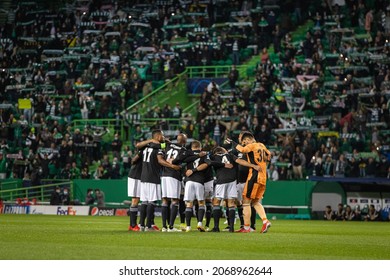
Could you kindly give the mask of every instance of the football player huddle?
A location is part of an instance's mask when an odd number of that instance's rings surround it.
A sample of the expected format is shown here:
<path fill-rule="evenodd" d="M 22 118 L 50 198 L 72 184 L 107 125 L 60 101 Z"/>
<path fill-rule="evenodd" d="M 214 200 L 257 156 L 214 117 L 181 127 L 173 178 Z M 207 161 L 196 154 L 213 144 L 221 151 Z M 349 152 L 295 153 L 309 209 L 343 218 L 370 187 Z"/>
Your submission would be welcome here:
<path fill-rule="evenodd" d="M 174 143 L 166 140 L 162 130 L 153 130 L 151 139 L 137 143 L 136 147 L 138 152 L 132 160 L 132 166 L 128 176 L 128 194 L 131 198 L 129 231 L 157 231 L 161 230 L 154 224 L 154 214 L 157 201 L 161 201 L 162 232 L 192 232 L 191 222 L 192 218 L 196 218 L 196 229 L 201 232 L 209 231 L 214 232 L 220 232 L 220 220 L 223 215 L 223 205 L 225 205 L 227 226 L 224 230 L 235 232 L 234 226 L 237 212 L 240 220 L 240 227 L 236 232 L 247 233 L 255 231 L 256 212 L 262 220 L 261 233 L 266 233 L 271 225 L 267 218 L 264 208 L 259 201 L 263 198 L 266 187 L 266 168 L 271 156 L 270 152 L 262 143 L 258 143 L 250 132 L 241 132 L 237 143 L 228 138 L 224 143 L 231 148 L 217 147 L 210 151 L 202 151 L 202 144 L 196 140 L 192 141 L 187 149 L 187 136 L 181 132 Z M 182 224 L 181 229 L 175 228 L 175 221 L 178 213 Z M 139 204 L 141 201 L 139 220 L 137 224 Z M 210 222 L 213 217 L 214 225 L 211 229 Z"/>

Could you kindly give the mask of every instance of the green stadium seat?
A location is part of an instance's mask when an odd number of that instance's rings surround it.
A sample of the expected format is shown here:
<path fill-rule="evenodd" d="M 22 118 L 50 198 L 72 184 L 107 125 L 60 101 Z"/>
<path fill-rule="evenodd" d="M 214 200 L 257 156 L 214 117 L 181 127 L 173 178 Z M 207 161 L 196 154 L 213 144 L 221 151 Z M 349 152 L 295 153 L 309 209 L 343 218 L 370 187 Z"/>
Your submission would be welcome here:
<path fill-rule="evenodd" d="M 269 57 L 272 63 L 277 64 L 281 63 L 280 62 L 280 60 L 279 55 L 278 55 L 274 53 L 270 53 L 269 56 Z"/>
<path fill-rule="evenodd" d="M 81 119 L 82 118 L 81 113 L 77 113 L 73 114 L 73 119 Z"/>
<path fill-rule="evenodd" d="M 160 87 L 164 84 L 164 81 L 162 80 L 158 80 L 160 81 L 152 81 L 152 85 L 153 89 L 154 90 Z"/>
<path fill-rule="evenodd" d="M 305 57 L 302 55 L 298 55 L 300 56 L 296 56 L 296 59 L 298 63 L 305 63 Z"/>
<path fill-rule="evenodd" d="M 250 77 L 254 76 L 255 72 L 255 66 L 249 66 L 247 69 L 247 76 L 251 76 Z"/>
<path fill-rule="evenodd" d="M 244 49 L 244 53 L 248 56 L 251 56 L 253 53 L 253 49 L 249 48 L 245 48 L 247 49 Z"/>
<path fill-rule="evenodd" d="M 231 59 L 228 59 L 226 60 L 224 65 L 231 66 L 233 63 Z"/>

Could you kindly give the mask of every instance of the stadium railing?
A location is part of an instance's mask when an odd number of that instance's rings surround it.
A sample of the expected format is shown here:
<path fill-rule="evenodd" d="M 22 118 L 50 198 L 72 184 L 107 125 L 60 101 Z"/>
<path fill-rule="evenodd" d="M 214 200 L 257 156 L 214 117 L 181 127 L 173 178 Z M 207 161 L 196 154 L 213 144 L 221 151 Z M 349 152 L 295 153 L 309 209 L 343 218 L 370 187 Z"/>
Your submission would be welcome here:
<path fill-rule="evenodd" d="M 4 191 L 8 190 L 13 189 L 19 188 L 21 184 L 20 180 L 15 180 L 9 179 L 5 181 L 1 180 L 0 181 L 0 198 L 1 196 L 1 192 Z"/>
<path fill-rule="evenodd" d="M 71 198 L 69 199 L 73 200 L 73 193 L 74 195 L 73 186 L 73 181 L 65 181 L 67 182 L 62 182 L 50 184 L 41 185 L 29 187 L 9 189 L 0 191 L 0 196 L 3 201 L 13 201 L 19 198 L 35 198 L 42 202 L 43 201 L 49 201 L 51 194 L 57 186 L 60 187 L 65 187 L 69 188 Z"/>
<path fill-rule="evenodd" d="M 210 78 L 227 77 L 232 67 L 231 65 L 227 65 L 221 66 L 223 65 L 219 66 L 195 66 L 187 67 L 186 69 L 188 73 L 188 77 L 191 78 L 197 78 L 201 77 L 203 78 L 207 77 Z M 237 65 L 236 68 L 240 74 L 240 78 L 245 78 L 250 75 L 251 71 L 248 71 L 249 68 L 248 65 Z"/>
<path fill-rule="evenodd" d="M 178 74 L 173 78 L 168 80 L 167 82 L 153 90 L 153 91 L 128 107 L 127 109 L 130 113 L 133 109 L 137 109 L 137 112 L 141 114 L 141 115 L 144 114 L 150 110 L 151 108 L 150 106 L 146 106 L 149 104 L 153 106 L 158 106 L 162 104 L 159 99 L 159 97 L 160 97 L 158 93 L 174 89 L 176 84 L 180 83 L 182 81 L 187 79 L 187 70 L 186 70 L 179 74 Z"/>
<path fill-rule="evenodd" d="M 182 121 L 186 119 L 182 118 L 148 118 L 144 117 L 146 118 L 141 118 L 141 124 L 143 124 L 148 127 L 153 127 L 151 126 L 157 125 L 162 123 L 166 123 L 168 130 L 177 130 L 182 125 Z"/>
<path fill-rule="evenodd" d="M 198 100 L 194 102 L 190 105 L 183 109 L 183 113 L 186 114 L 196 115 L 194 114 L 197 112 L 197 108 L 200 102 L 199 98 Z"/>

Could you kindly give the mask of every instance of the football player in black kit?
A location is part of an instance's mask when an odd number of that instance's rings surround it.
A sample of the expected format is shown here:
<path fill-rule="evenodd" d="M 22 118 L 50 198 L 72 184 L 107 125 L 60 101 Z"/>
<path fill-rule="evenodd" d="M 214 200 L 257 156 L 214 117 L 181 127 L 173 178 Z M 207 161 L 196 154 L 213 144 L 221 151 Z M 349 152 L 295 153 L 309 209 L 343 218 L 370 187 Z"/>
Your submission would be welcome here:
<path fill-rule="evenodd" d="M 205 231 L 210 231 L 209 227 L 211 219 L 212 213 L 212 199 L 214 191 L 214 180 L 213 171 L 211 166 L 208 166 L 206 170 L 205 171 L 205 181 L 204 185 L 205 189 L 205 202 L 206 208 L 205 219 L 206 217 Z"/>
<path fill-rule="evenodd" d="M 229 227 L 229 232 L 234 232 L 234 228 L 235 210 L 236 206 L 235 202 L 237 198 L 237 164 L 251 168 L 258 169 L 259 167 L 235 156 L 227 152 L 227 150 L 221 147 L 214 148 L 209 160 L 206 159 L 206 163 L 211 166 L 213 166 L 216 172 L 216 183 L 213 202 L 213 209 L 214 225 L 213 232 L 219 232 L 219 220 L 222 213 L 220 208 L 220 204 L 223 199 L 227 199 Z"/>
<path fill-rule="evenodd" d="M 164 167 L 163 170 L 161 179 L 162 197 L 162 232 L 177 232 L 181 231 L 173 227 L 178 211 L 180 195 L 182 187 L 182 175 L 181 170 L 176 170 L 169 167 Z M 187 136 L 181 132 L 177 137 L 177 144 L 169 143 L 166 146 L 165 151 L 165 158 L 169 163 L 178 158 L 181 158 L 185 156 L 186 150 L 185 146 L 187 141 Z M 169 199 L 171 202 L 170 211 L 168 210 Z M 167 220 L 169 223 L 169 227 L 167 227 Z M 170 217 L 168 217 L 168 212 L 170 212 Z"/>
<path fill-rule="evenodd" d="M 198 200 L 199 207 L 198 214 L 198 222 L 197 229 L 204 232 L 205 231 L 202 223 L 205 212 L 204 187 L 205 173 L 205 169 L 209 166 L 204 163 L 205 157 L 204 155 L 203 157 L 199 157 L 192 161 L 187 163 L 186 180 L 185 186 L 184 199 L 186 202 L 186 209 L 185 213 L 186 217 L 186 232 L 191 231 L 191 219 L 193 214 L 192 209 L 194 200 Z M 191 149 L 194 155 L 200 155 L 201 151 L 201 143 L 195 139 L 191 144 Z"/>
<path fill-rule="evenodd" d="M 161 200 L 161 190 L 160 179 L 162 166 L 171 168 L 175 170 L 180 170 L 181 166 L 174 165 L 166 161 L 163 156 L 163 148 L 165 148 L 165 139 L 162 130 L 154 130 L 152 133 L 152 139 L 141 142 L 135 146 L 142 151 L 142 162 L 141 185 L 141 191 L 140 198 L 142 202 L 140 214 L 140 220 L 141 230 L 150 231 L 156 230 L 156 228 L 152 227 L 152 222 L 154 214 L 154 210 L 157 200 Z M 145 226 L 145 220 L 147 218 L 146 228 Z"/>
<path fill-rule="evenodd" d="M 137 223 L 138 203 L 139 205 L 140 196 L 141 180 L 140 182 L 142 170 L 142 152 L 138 151 L 137 155 L 135 155 L 131 161 L 132 165 L 128 175 L 128 196 L 132 198 L 130 209 L 130 220 L 129 231 L 141 231 Z"/>

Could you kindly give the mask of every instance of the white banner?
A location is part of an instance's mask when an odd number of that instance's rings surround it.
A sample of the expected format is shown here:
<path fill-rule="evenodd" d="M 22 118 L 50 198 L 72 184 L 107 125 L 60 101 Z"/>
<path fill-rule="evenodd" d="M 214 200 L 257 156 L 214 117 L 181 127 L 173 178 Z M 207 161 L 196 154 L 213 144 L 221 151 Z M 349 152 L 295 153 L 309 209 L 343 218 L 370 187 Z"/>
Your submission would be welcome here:
<path fill-rule="evenodd" d="M 42 205 L 31 205 L 30 208 L 30 214 L 41 215 L 73 215 L 84 216 L 88 216 L 89 212 L 89 206 L 58 206 L 46 205 L 48 206 Z"/>
<path fill-rule="evenodd" d="M 385 208 L 388 209 L 390 208 L 390 193 L 382 193 L 382 208 L 385 209 Z"/>
<path fill-rule="evenodd" d="M 285 260 L 281 261 L 257 260 L 218 260 L 214 261 L 206 260 L 202 261 L 190 260 L 185 261 L 179 260 L 158 261 L 154 260 L 102 261 L 0 261 L 1 277 L 8 279 L 12 278 L 19 279 L 16 274 L 21 268 L 28 273 L 28 280 L 52 280 L 54 274 L 56 280 L 69 280 L 69 273 L 57 273 L 66 267 L 66 270 L 77 276 L 76 279 L 112 280 L 135 279 L 139 280 L 162 279 L 170 280 L 181 279 L 189 280 L 210 279 L 243 279 L 247 280 L 258 279 L 282 280 L 291 279 L 307 280 L 320 279 L 344 279 L 363 280 L 379 278 L 387 278 L 390 261 L 369 261 L 365 260 L 355 261 L 344 261 L 340 260 L 330 261 Z"/>
<path fill-rule="evenodd" d="M 346 192 L 347 198 L 347 204 L 351 206 L 352 210 L 354 210 L 358 205 L 360 209 L 367 207 L 372 204 L 378 210 L 382 208 L 382 199 L 380 195 L 380 193 L 360 192 L 348 192 L 347 194 Z"/>

